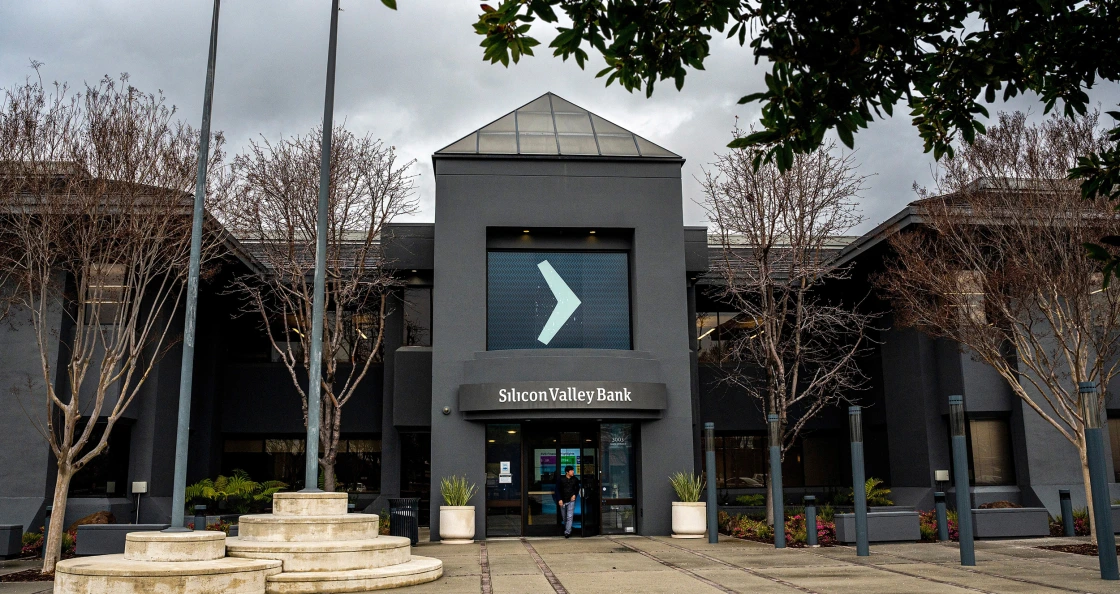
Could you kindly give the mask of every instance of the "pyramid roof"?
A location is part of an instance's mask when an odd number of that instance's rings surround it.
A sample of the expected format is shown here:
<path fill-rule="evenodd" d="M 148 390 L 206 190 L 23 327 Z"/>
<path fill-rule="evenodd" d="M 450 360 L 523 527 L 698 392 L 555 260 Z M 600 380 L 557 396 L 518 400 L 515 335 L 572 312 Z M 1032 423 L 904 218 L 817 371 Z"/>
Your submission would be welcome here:
<path fill-rule="evenodd" d="M 680 156 L 549 92 L 437 151 L 435 155 L 512 155 L 647 158 L 680 160 Z"/>

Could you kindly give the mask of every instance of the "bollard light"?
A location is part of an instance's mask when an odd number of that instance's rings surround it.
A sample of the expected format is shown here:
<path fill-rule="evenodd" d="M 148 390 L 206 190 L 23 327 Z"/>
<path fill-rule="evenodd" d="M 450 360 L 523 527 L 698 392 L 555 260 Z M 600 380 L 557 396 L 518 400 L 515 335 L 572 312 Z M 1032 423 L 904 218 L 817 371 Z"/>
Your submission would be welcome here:
<path fill-rule="evenodd" d="M 949 411 L 953 459 L 953 469 L 956 494 L 956 505 L 958 516 L 958 529 L 961 564 L 965 566 L 975 566 L 975 562 L 969 482 L 965 420 L 962 395 L 950 395 L 949 400 Z"/>
<path fill-rule="evenodd" d="M 849 427 L 851 447 L 853 487 L 853 499 L 857 552 L 857 556 L 865 557 L 869 555 L 869 543 L 867 527 L 867 510 L 862 423 L 862 407 L 852 405 L 849 409 Z"/>
<path fill-rule="evenodd" d="M 934 493 L 935 499 L 935 504 L 938 533 L 938 541 L 946 542 L 950 541 L 947 520 L 947 511 L 946 496 L 944 492 L 939 491 Z"/>
<path fill-rule="evenodd" d="M 716 493 L 716 484 L 717 478 L 715 464 L 714 423 L 706 422 L 703 429 L 703 434 L 705 449 L 705 461 L 707 480 L 707 526 L 709 543 L 718 543 L 718 505 Z"/>
<path fill-rule="evenodd" d="M 1075 524 L 1071 499 L 1071 493 L 1069 489 L 1059 489 L 1060 508 L 1062 515 L 1062 519 L 1064 532 L 1064 536 L 1071 537 L 1076 535 Z"/>
<path fill-rule="evenodd" d="M 819 546 L 818 541 L 818 531 L 816 513 L 816 497 L 808 494 L 804 499 L 806 527 L 807 545 L 811 547 L 815 547 Z"/>
<path fill-rule="evenodd" d="M 768 414 L 771 484 L 773 504 L 774 526 L 774 548 L 785 548 L 784 504 L 782 482 L 781 453 L 782 440 L 779 417 L 775 414 Z"/>
<path fill-rule="evenodd" d="M 199 504 L 194 506 L 194 530 L 198 531 L 202 531 L 206 529 L 206 520 L 205 513 L 208 506 Z"/>
<path fill-rule="evenodd" d="M 1101 578 L 1107 580 L 1120 580 L 1120 569 L 1117 562 L 1116 544 L 1111 515 L 1111 503 L 1106 466 L 1106 448 L 1100 422 L 1099 398 L 1096 389 L 1096 383 L 1082 381 L 1079 385 L 1080 406 L 1083 417 L 1086 452 L 1090 478 L 1090 486 L 1095 524 L 1094 529 L 1097 545 Z"/>

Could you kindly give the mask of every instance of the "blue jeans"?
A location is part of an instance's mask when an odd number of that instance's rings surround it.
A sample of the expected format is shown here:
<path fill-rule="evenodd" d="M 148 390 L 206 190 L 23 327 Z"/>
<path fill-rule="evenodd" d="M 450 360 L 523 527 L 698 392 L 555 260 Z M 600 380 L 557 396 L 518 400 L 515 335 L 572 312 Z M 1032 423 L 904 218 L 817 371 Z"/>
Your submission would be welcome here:
<path fill-rule="evenodd" d="M 567 535 L 571 533 L 573 521 L 575 501 L 568 501 L 563 504 L 564 530 L 564 534 Z"/>

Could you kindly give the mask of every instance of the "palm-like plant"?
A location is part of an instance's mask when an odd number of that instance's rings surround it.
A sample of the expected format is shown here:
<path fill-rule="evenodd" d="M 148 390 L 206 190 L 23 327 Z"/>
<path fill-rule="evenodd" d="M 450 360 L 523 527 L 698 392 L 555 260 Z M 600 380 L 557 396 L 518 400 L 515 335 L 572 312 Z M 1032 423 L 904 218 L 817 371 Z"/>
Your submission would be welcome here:
<path fill-rule="evenodd" d="M 889 488 L 883 487 L 883 480 L 873 477 L 867 479 L 865 483 L 865 490 L 867 505 L 872 506 L 887 506 L 894 505 L 892 500 L 888 497 L 892 491 Z"/>
<path fill-rule="evenodd" d="M 252 480 L 246 471 L 236 468 L 230 476 L 219 475 L 214 481 L 208 478 L 188 486 L 185 491 L 188 512 L 198 503 L 213 503 L 220 507 L 223 503 L 232 513 L 243 514 L 262 509 L 271 503 L 274 494 L 288 487 L 286 483 L 279 481 L 256 482 Z"/>
<path fill-rule="evenodd" d="M 682 502 L 698 502 L 705 485 L 705 481 L 702 476 L 689 473 L 679 472 L 669 478 L 678 498 Z"/>

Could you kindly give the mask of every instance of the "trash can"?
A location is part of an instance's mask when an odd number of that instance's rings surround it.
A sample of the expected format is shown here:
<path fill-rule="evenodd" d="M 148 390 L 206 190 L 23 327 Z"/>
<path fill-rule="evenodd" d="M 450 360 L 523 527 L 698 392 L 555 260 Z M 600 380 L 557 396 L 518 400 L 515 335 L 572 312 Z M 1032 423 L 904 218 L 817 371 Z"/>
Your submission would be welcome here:
<path fill-rule="evenodd" d="M 389 504 L 390 524 L 389 529 L 392 536 L 406 537 L 410 539 L 411 545 L 415 546 L 418 542 L 418 510 L 419 498 L 389 498 Z"/>

